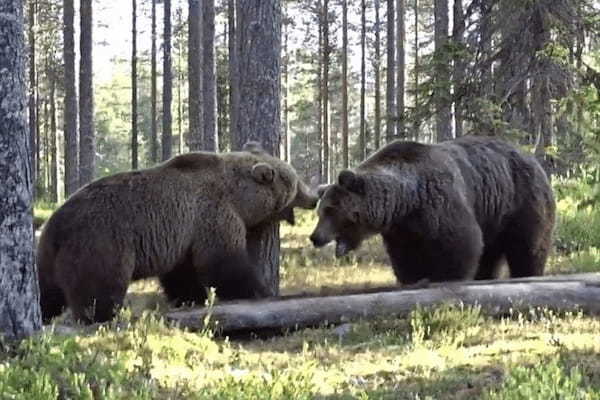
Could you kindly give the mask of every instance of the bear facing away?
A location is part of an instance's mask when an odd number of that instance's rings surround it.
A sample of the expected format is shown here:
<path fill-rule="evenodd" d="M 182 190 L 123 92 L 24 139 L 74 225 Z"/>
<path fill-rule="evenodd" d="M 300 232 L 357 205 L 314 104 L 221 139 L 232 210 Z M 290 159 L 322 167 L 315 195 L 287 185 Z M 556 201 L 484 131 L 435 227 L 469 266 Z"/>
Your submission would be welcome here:
<path fill-rule="evenodd" d="M 73 194 L 47 221 L 39 241 L 37 255 L 43 320 L 47 321 L 60 313 L 68 304 L 76 318 L 85 322 L 110 320 L 123 302 L 129 283 L 134 280 L 157 276 L 168 298 L 178 304 L 189 302 L 203 303 L 206 297 L 205 286 L 215 286 L 220 299 L 265 297 L 269 295 L 258 270 L 249 258 L 247 246 L 254 238 L 246 233 L 249 229 L 265 222 L 293 218 L 293 207 L 315 208 L 317 196 L 312 195 L 291 166 L 254 147 L 248 151 L 218 154 L 198 152 L 180 155 L 153 168 L 114 175 L 94 181 Z"/>
<path fill-rule="evenodd" d="M 551 244 L 555 217 L 555 203 L 551 187 L 544 171 L 535 158 L 498 139 L 486 137 L 466 136 L 455 140 L 432 145 L 411 142 L 395 141 L 382 148 L 352 171 L 346 170 L 340 172 L 337 183 L 320 189 L 321 199 L 317 209 L 319 220 L 310 238 L 316 247 L 336 240 L 336 256 L 341 256 L 358 247 L 363 240 L 371 235 L 381 234 L 397 279 L 402 284 L 412 284 L 421 280 L 440 281 L 496 278 L 503 262 L 507 261 L 511 277 L 542 275 Z"/>

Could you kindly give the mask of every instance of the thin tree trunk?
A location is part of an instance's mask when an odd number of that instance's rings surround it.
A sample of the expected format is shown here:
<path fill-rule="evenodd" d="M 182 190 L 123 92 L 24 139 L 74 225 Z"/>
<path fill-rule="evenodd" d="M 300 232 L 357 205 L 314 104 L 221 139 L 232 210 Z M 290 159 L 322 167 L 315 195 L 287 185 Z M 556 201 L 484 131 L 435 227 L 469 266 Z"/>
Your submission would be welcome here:
<path fill-rule="evenodd" d="M 280 138 L 280 64 L 281 40 L 281 5 L 279 0 L 246 0 L 238 3 L 236 28 L 238 32 L 238 48 L 240 108 L 239 113 L 239 128 L 234 150 L 238 150 L 248 141 L 259 141 L 265 150 L 278 157 Z M 250 255 L 258 268 L 262 268 L 264 283 L 270 288 L 272 296 L 279 293 L 279 223 L 268 223 L 262 226 L 257 227 L 247 234 L 247 244 Z"/>
<path fill-rule="evenodd" d="M 204 130 L 203 137 L 204 142 L 203 149 L 214 152 L 218 150 L 217 115 L 217 93 L 216 70 L 215 41 L 215 0 L 202 0 L 203 28 L 202 39 L 203 37 L 203 72 L 203 96 L 202 98 L 204 107 L 203 118 L 203 126 Z"/>
<path fill-rule="evenodd" d="M 238 52 L 237 49 L 238 45 L 236 17 L 236 6 L 234 0 L 228 0 L 228 6 L 229 44 L 228 48 L 229 52 L 229 88 L 230 98 L 229 111 L 230 115 L 229 128 L 230 148 L 239 147 L 239 144 L 235 143 L 238 136 L 238 116 L 240 103 L 239 82 Z"/>
<path fill-rule="evenodd" d="M 366 139 L 366 0 L 361 0 L 361 65 L 360 98 L 360 121 L 359 144 L 360 151 L 359 154 L 359 161 L 364 160 L 367 154 L 366 150 L 367 146 Z"/>
<path fill-rule="evenodd" d="M 414 0 L 414 91 L 413 132 L 414 140 L 419 140 L 420 123 L 419 108 L 419 75 L 420 71 L 419 46 L 419 5 L 418 0 Z"/>
<path fill-rule="evenodd" d="M 93 25 L 93 21 L 92 0 L 80 0 L 80 60 L 79 83 L 80 141 L 80 161 L 79 186 L 82 186 L 92 181 L 94 177 L 95 163 L 95 139 L 94 116 L 93 69 L 92 57 L 93 45 L 92 35 Z"/>
<path fill-rule="evenodd" d="M 178 143 L 178 154 L 183 154 L 183 144 L 184 140 L 183 135 L 183 109 L 182 88 L 184 79 L 183 64 L 183 36 L 182 34 L 177 43 L 177 121 Z M 179 6 L 176 12 L 177 16 L 177 22 L 179 27 L 183 27 L 183 21 L 182 10 Z"/>
<path fill-rule="evenodd" d="M 463 84 L 464 78 L 465 63 L 461 54 L 461 52 L 457 51 L 454 57 L 454 71 L 453 75 L 454 97 L 454 115 L 455 137 L 459 137 L 463 136 L 463 105 L 461 88 Z M 464 38 L 463 38 L 465 27 L 464 14 L 462 0 L 454 0 L 453 13 L 453 35 L 454 46 L 460 50 L 463 46 Z"/>
<path fill-rule="evenodd" d="M 2 238 L 0 242 L 0 329 L 0 336 L 9 339 L 19 339 L 32 334 L 41 328 L 41 316 L 39 304 L 39 290 L 33 251 L 32 192 L 32 173 L 30 139 L 26 116 L 27 102 L 26 65 L 26 50 L 24 41 L 23 4 L 22 0 L 0 1 L 0 46 L 2 53 L 0 60 L 0 130 L 0 188 L 0 230 Z"/>
<path fill-rule="evenodd" d="M 63 24 L 64 50 L 64 85 L 65 89 L 64 102 L 64 143 L 65 195 L 66 198 L 76 191 L 79 185 L 78 141 L 77 118 L 78 111 L 77 102 L 77 97 L 75 79 L 75 52 L 74 29 L 74 0 L 63 0 Z"/>
<path fill-rule="evenodd" d="M 54 203 L 58 203 L 58 168 L 57 161 L 58 163 L 57 152 L 57 124 L 56 101 L 55 95 L 56 89 L 56 78 L 53 71 L 50 77 L 51 82 L 50 93 L 50 144 L 49 148 L 50 176 L 50 200 Z"/>
<path fill-rule="evenodd" d="M 396 111 L 395 100 L 396 95 L 395 74 L 395 27 L 394 0 L 387 0 L 387 56 L 386 91 L 386 141 L 389 142 L 394 139 L 396 131 L 396 119 L 395 115 Z"/>
<path fill-rule="evenodd" d="M 348 17 L 347 0 L 342 0 L 343 14 L 343 35 L 342 84 L 342 164 L 344 169 L 347 169 L 349 165 L 348 158 L 348 70 Z"/>
<path fill-rule="evenodd" d="M 434 95 L 436 107 L 436 139 L 438 143 L 452 138 L 450 82 L 450 73 L 447 54 L 449 21 L 448 14 L 448 0 L 434 0 L 435 29 L 434 39 L 435 49 L 434 61 L 435 79 L 435 84 Z"/>
<path fill-rule="evenodd" d="M 138 117 L 137 110 L 137 34 L 136 25 L 137 19 L 136 0 L 132 0 L 132 46 L 131 69 L 132 98 L 131 121 L 132 125 L 131 144 L 131 153 L 132 169 L 134 170 L 138 169 L 138 132 L 137 121 Z"/>
<path fill-rule="evenodd" d="M 203 150 L 204 143 L 203 136 L 203 118 L 202 79 L 203 77 L 201 69 L 202 63 L 202 30 L 201 26 L 202 12 L 200 0 L 188 0 L 188 4 L 189 8 L 188 13 L 188 83 L 189 94 L 188 98 L 189 104 L 189 139 L 188 143 L 190 150 L 195 151 Z"/>
<path fill-rule="evenodd" d="M 162 147 L 162 161 L 167 160 L 171 158 L 172 154 L 172 114 L 171 110 L 172 102 L 172 71 L 171 48 L 171 0 L 164 0 L 163 41 L 163 116 Z M 192 119 L 190 109 L 190 120 Z"/>
<path fill-rule="evenodd" d="M 37 0 L 29 0 L 28 19 L 29 49 L 29 104 L 28 108 L 29 116 L 29 136 L 31 152 L 31 170 L 33 174 L 32 180 L 33 184 L 33 197 L 36 198 L 36 184 L 39 173 L 39 159 L 36 155 L 40 153 L 36 150 L 39 144 L 36 140 L 36 121 L 37 117 L 36 108 L 36 94 L 37 90 L 36 83 L 36 40 L 35 29 Z"/>
<path fill-rule="evenodd" d="M 322 89 L 323 81 L 323 67 L 324 61 L 323 38 L 323 29 L 324 21 L 322 9 L 322 0 L 317 0 L 317 4 L 318 34 L 318 66 L 316 94 L 318 107 L 317 114 L 317 130 L 319 147 L 318 158 L 319 183 L 326 182 L 326 177 L 324 171 L 324 151 L 323 128 L 323 93 Z"/>
<path fill-rule="evenodd" d="M 397 125 L 397 137 L 402 138 L 406 138 L 404 117 L 405 113 L 405 71 L 406 67 L 405 58 L 405 46 L 406 36 L 404 18 L 405 20 L 405 0 L 397 0 L 397 15 L 396 19 L 397 27 L 397 47 L 396 51 L 397 61 L 397 116 L 398 120 Z"/>
<path fill-rule="evenodd" d="M 380 0 L 375 0 L 375 58 L 374 63 L 375 85 L 375 102 L 374 111 L 375 115 L 374 138 L 374 146 L 376 150 L 380 147 L 381 135 L 381 46 L 380 29 L 381 25 L 380 14 Z"/>
<path fill-rule="evenodd" d="M 152 0 L 151 23 L 151 120 L 150 155 L 151 163 L 154 164 L 158 162 L 158 140 L 157 117 L 157 55 L 156 36 L 157 38 L 156 29 L 156 0 Z"/>
<path fill-rule="evenodd" d="M 328 4 L 329 0 L 323 0 L 323 75 L 322 86 L 323 126 L 323 173 L 326 184 L 327 183 L 331 182 L 331 168 L 329 134 L 329 61 L 330 63 L 329 56 L 330 52 L 329 45 L 329 13 Z"/>
<path fill-rule="evenodd" d="M 291 141 L 289 135 L 288 96 L 289 95 L 288 88 L 289 83 L 288 74 L 288 65 L 289 61 L 288 46 L 288 30 L 289 25 L 287 11 L 287 3 L 284 3 L 284 17 L 285 22 L 283 26 L 284 31 L 283 36 L 283 43 L 282 66 L 283 70 L 282 74 L 283 78 L 283 88 L 282 92 L 283 96 L 283 122 L 282 126 L 283 132 L 282 143 L 283 157 L 284 161 L 291 163 L 290 150 Z"/>

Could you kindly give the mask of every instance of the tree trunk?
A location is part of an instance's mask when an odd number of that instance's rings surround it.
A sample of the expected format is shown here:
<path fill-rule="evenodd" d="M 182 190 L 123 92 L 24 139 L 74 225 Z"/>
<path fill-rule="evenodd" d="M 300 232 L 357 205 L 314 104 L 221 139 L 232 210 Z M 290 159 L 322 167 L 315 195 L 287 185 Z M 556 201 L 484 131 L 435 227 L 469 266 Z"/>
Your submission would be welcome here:
<path fill-rule="evenodd" d="M 178 322 L 181 326 L 194 330 L 202 329 L 209 313 L 211 324 L 216 322 L 222 334 L 249 332 L 281 333 L 290 330 L 327 324 L 339 324 L 380 317 L 406 317 L 417 307 L 434 307 L 443 304 L 478 306 L 487 315 L 502 316 L 517 312 L 527 312 L 533 308 L 548 308 L 563 312 L 583 311 L 595 315 L 600 314 L 600 305 L 597 300 L 600 295 L 599 279 L 597 274 L 585 274 L 572 277 L 566 276 L 543 277 L 497 281 L 447 282 L 422 289 L 385 288 L 386 291 L 357 294 L 308 297 L 294 297 L 248 302 L 232 302 L 219 304 L 209 309 L 204 308 L 169 312 L 166 319 Z"/>
<path fill-rule="evenodd" d="M 419 75 L 420 71 L 419 46 L 419 4 L 418 0 L 414 0 L 414 74 L 414 99 L 413 122 L 413 139 L 418 141 L 419 139 L 420 124 L 419 107 Z"/>
<path fill-rule="evenodd" d="M 460 51 L 455 51 L 454 62 L 453 81 L 454 103 L 454 114 L 455 136 L 456 138 L 463 136 L 463 113 L 462 88 L 466 66 Z M 463 48 L 464 38 L 463 38 L 465 27 L 464 14 L 462 0 L 454 0 L 453 13 L 453 31 L 452 35 L 455 48 L 459 50 Z"/>
<path fill-rule="evenodd" d="M 182 88 L 185 77 L 184 78 L 183 63 L 183 31 L 181 28 L 179 40 L 177 40 L 177 102 L 176 106 L 177 110 L 177 122 L 178 144 L 178 154 L 183 154 L 183 144 L 184 140 L 183 133 L 183 103 Z M 183 16 L 181 6 L 176 9 L 177 23 L 179 27 L 183 27 Z"/>
<path fill-rule="evenodd" d="M 77 190 L 79 178 L 78 145 L 77 114 L 78 114 L 77 99 L 75 80 L 75 52 L 74 29 L 74 0 L 63 0 L 63 7 L 64 66 L 64 86 L 65 90 L 64 103 L 64 141 L 65 197 L 67 197 Z"/>
<path fill-rule="evenodd" d="M 151 124 L 150 147 L 150 155 L 151 163 L 154 164 L 158 162 L 158 145 L 157 112 L 157 68 L 156 27 L 156 0 L 152 0 L 151 23 Z"/>
<path fill-rule="evenodd" d="M 203 37 L 203 72 L 203 96 L 202 98 L 204 107 L 203 118 L 203 127 L 204 131 L 203 136 L 204 141 L 202 149 L 214 152 L 218 150 L 217 117 L 217 95 L 216 72 L 215 41 L 215 0 L 202 0 L 203 28 L 202 39 Z"/>
<path fill-rule="evenodd" d="M 203 110 L 202 91 L 202 32 L 201 28 L 202 10 L 199 0 L 188 0 L 188 82 L 189 94 L 188 98 L 189 104 L 189 128 L 188 145 L 191 151 L 198 151 L 203 149 L 203 118 L 202 114 Z"/>
<path fill-rule="evenodd" d="M 92 56 L 93 46 L 92 34 L 93 26 L 93 21 L 92 0 L 80 0 L 80 59 L 79 82 L 79 98 L 80 128 L 79 143 L 80 147 L 79 186 L 82 186 L 94 180 L 95 160 L 95 144 L 94 111 L 93 68 Z"/>
<path fill-rule="evenodd" d="M 375 116 L 374 131 L 374 147 L 376 151 L 380 147 L 381 129 L 381 46 L 380 29 L 381 25 L 380 14 L 380 0 L 374 0 L 375 14 L 375 58 L 374 62 L 375 86 L 375 103 L 374 110 Z"/>
<path fill-rule="evenodd" d="M 289 28 L 289 17 L 287 13 L 287 3 L 284 3 L 284 22 L 283 27 L 284 31 L 283 36 L 283 43 L 282 66 L 283 70 L 282 74 L 283 78 L 283 88 L 282 92 L 283 96 L 283 120 L 282 127 L 283 131 L 282 140 L 283 160 L 289 163 L 291 163 L 290 149 L 291 143 L 289 132 L 289 114 L 288 110 L 289 82 L 288 66 L 289 62 L 288 46 Z"/>
<path fill-rule="evenodd" d="M 132 47 L 131 70 L 132 97 L 131 120 L 132 125 L 131 144 L 131 151 L 132 169 L 134 170 L 138 169 L 138 134 L 137 121 L 138 117 L 137 110 L 137 34 L 136 25 L 137 19 L 136 0 L 132 0 Z"/>
<path fill-rule="evenodd" d="M 229 111 L 230 115 L 229 128 L 229 136 L 231 148 L 238 146 L 236 139 L 238 136 L 238 126 L 240 99 L 239 88 L 238 43 L 239 39 L 238 34 L 238 27 L 236 23 L 236 5 L 234 0 L 228 0 L 228 8 L 229 44 L 228 48 L 229 52 L 229 90 L 230 98 Z"/>
<path fill-rule="evenodd" d="M 406 138 L 405 124 L 404 120 L 405 112 L 405 71 L 406 67 L 405 58 L 405 47 L 406 35 L 404 19 L 405 19 L 405 0 L 397 0 L 397 17 L 396 21 L 397 25 L 397 47 L 396 51 L 397 55 L 397 114 L 398 121 L 397 124 L 397 137 L 402 138 Z"/>
<path fill-rule="evenodd" d="M 342 165 L 344 169 L 347 169 L 349 165 L 348 160 L 348 70 L 348 17 L 347 0 L 342 0 L 343 14 L 343 33 L 342 78 Z"/>
<path fill-rule="evenodd" d="M 2 53 L 0 60 L 0 124 L 0 166 L 0 228 L 2 235 L 0 242 L 0 329 L 0 335 L 8 339 L 19 339 L 32 334 L 41 328 L 41 316 L 39 304 L 39 291 L 33 251 L 32 196 L 32 175 L 30 139 L 26 116 L 27 102 L 26 67 L 26 50 L 24 41 L 23 4 L 22 0 L 0 1 L 0 46 Z"/>
<path fill-rule="evenodd" d="M 238 31 L 239 94 L 240 92 L 239 127 L 234 150 L 238 150 L 248 141 L 259 141 L 265 150 L 278 157 L 280 138 L 280 63 L 281 41 L 281 6 L 279 0 L 247 0 L 238 3 L 236 28 Z M 254 229 L 246 235 L 249 253 L 258 267 L 263 269 L 264 282 L 271 290 L 272 295 L 279 294 L 279 223 L 269 223 Z"/>
<path fill-rule="evenodd" d="M 29 135 L 31 154 L 31 165 L 34 199 L 36 196 L 36 184 L 39 174 L 39 159 L 35 156 L 40 153 L 36 150 L 39 144 L 36 140 L 36 121 L 37 117 L 36 108 L 36 93 L 37 89 L 36 84 L 36 40 L 35 29 L 37 0 L 29 0 L 28 16 L 29 52 L 29 103 L 28 107 L 29 117 Z"/>
<path fill-rule="evenodd" d="M 319 147 L 318 160 L 319 183 L 324 183 L 326 179 L 323 168 L 324 164 L 323 159 L 324 159 L 323 138 L 323 100 L 322 93 L 324 56 L 323 43 L 323 21 L 324 21 L 322 9 L 322 0 L 317 0 L 318 37 L 318 68 L 316 93 L 318 109 L 317 112 L 317 130 Z"/>
<path fill-rule="evenodd" d="M 171 0 L 164 0 L 163 41 L 163 105 L 162 158 L 163 161 L 171 158 L 172 154 L 172 114 L 171 110 L 172 102 L 172 70 L 171 47 Z M 192 119 L 190 109 L 190 120 Z"/>
<path fill-rule="evenodd" d="M 50 176 L 50 200 L 54 203 L 58 203 L 58 174 L 57 141 L 57 125 L 56 120 L 57 120 L 55 92 L 56 92 L 56 78 L 53 71 L 50 80 L 51 80 L 50 95 L 50 136 L 49 157 L 50 166 L 49 170 Z"/>
<path fill-rule="evenodd" d="M 322 128 L 322 132 L 323 136 L 322 140 L 323 146 L 323 176 L 326 184 L 327 183 L 331 182 L 331 170 L 329 124 L 329 64 L 330 60 L 329 31 L 329 10 L 328 6 L 329 0 L 323 0 L 323 63 L 322 96 L 323 117 Z"/>
<path fill-rule="evenodd" d="M 396 119 L 395 115 L 396 111 L 395 100 L 396 95 L 395 72 L 395 27 L 394 0 L 387 0 L 387 56 L 386 91 L 386 141 L 389 142 L 395 138 L 396 128 Z"/>
<path fill-rule="evenodd" d="M 365 159 L 367 154 L 366 147 L 367 149 L 366 134 L 366 0 L 361 0 L 361 63 L 360 98 L 360 121 L 359 144 L 359 162 Z"/>
<path fill-rule="evenodd" d="M 449 27 L 448 6 L 448 0 L 434 0 L 435 29 L 434 41 L 435 47 L 434 61 L 435 79 L 435 84 L 434 95 L 436 107 L 436 140 L 439 142 L 452 139 L 450 80 L 450 71 L 448 65 L 448 31 Z"/>

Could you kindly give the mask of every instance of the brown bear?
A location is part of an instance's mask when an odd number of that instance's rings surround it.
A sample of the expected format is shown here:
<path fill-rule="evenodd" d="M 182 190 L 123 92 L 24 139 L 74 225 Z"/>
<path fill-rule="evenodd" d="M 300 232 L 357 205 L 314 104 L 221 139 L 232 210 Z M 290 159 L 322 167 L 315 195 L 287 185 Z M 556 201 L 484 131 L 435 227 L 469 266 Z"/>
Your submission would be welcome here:
<path fill-rule="evenodd" d="M 358 247 L 363 240 L 371 235 L 381 234 L 397 280 L 403 284 L 413 284 L 422 280 L 437 281 L 496 278 L 505 259 L 512 277 L 542 275 L 551 244 L 555 217 L 555 201 L 547 176 L 535 158 L 496 138 L 467 136 L 458 139 L 432 145 L 403 141 L 394 141 L 379 150 L 353 170 L 340 171 L 337 183 L 320 189 L 321 199 L 317 208 L 319 220 L 310 240 L 318 247 L 336 240 L 336 255 L 341 256 Z"/>
<path fill-rule="evenodd" d="M 86 322 L 99 322 L 111 319 L 116 309 L 122 305 L 129 283 L 134 280 L 158 276 L 168 298 L 178 304 L 191 301 L 202 305 L 206 297 L 205 286 L 215 286 L 220 299 L 265 297 L 270 294 L 248 254 L 247 245 L 253 238 L 246 234 L 249 229 L 265 222 L 283 219 L 293 220 L 293 207 L 315 208 L 317 201 L 290 165 L 252 146 L 246 151 L 219 154 L 199 152 L 180 155 L 153 168 L 119 174 L 96 180 L 77 191 L 54 213 L 45 225 L 39 241 L 37 254 L 42 314 L 45 321 L 59 314 L 67 304 L 77 319 Z"/>

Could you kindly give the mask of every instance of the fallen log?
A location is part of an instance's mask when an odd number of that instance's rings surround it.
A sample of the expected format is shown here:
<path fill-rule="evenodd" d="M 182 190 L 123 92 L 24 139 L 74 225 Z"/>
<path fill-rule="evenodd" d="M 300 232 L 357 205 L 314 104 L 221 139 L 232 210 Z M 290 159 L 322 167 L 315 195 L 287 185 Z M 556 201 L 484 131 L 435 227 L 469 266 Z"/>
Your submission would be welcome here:
<path fill-rule="evenodd" d="M 166 318 L 192 330 L 203 329 L 205 318 L 209 312 L 219 332 L 231 334 L 238 332 L 269 332 L 291 330 L 325 324 L 337 324 L 381 316 L 405 316 L 417 306 L 432 306 L 444 303 L 472 305 L 479 305 L 485 314 L 497 316 L 539 307 L 562 311 L 581 311 L 592 314 L 600 314 L 600 274 L 580 274 L 507 280 L 437 283 L 423 289 L 405 289 L 388 287 L 387 291 L 372 293 L 310 297 L 295 297 L 254 301 L 221 303 L 209 309 L 205 308 L 172 311 L 166 314 Z"/>

